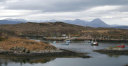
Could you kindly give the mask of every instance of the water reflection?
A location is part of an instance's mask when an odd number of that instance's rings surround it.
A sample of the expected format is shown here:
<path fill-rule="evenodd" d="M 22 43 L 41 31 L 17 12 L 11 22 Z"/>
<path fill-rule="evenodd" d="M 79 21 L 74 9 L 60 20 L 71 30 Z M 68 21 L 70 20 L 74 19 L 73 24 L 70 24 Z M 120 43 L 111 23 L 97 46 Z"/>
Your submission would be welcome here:
<path fill-rule="evenodd" d="M 57 58 L 55 57 L 20 57 L 10 56 L 0 55 L 0 64 L 4 64 L 6 66 L 8 66 L 8 62 L 9 63 L 13 62 L 23 64 L 28 63 L 32 64 L 39 63 L 46 63 L 51 61 Z M 2 65 L 0 65 L 0 66 L 1 66 Z"/>
<path fill-rule="evenodd" d="M 95 51 L 97 48 L 97 46 L 92 46 Z"/>
<path fill-rule="evenodd" d="M 107 54 L 102 54 L 95 52 L 92 51 L 94 50 L 103 49 L 110 46 L 116 46 L 121 44 L 119 43 L 110 43 L 112 42 L 104 43 L 99 43 L 99 46 L 92 46 L 88 43 L 84 42 L 72 42 L 68 45 L 64 45 L 63 46 L 64 42 L 57 42 L 54 44 L 53 45 L 59 48 L 63 48 L 71 50 L 78 52 L 85 53 L 89 53 L 89 56 L 93 56 L 92 57 L 87 59 L 72 57 L 38 57 L 34 58 L 34 57 L 29 58 L 25 57 L 26 58 L 21 57 L 17 57 L 19 58 L 11 56 L 7 57 L 8 56 L 1 56 L 0 54 L 0 66 L 122 66 L 128 63 L 128 56 L 121 55 Z M 125 43 L 124 43 L 127 47 L 124 49 L 128 49 L 128 45 Z"/>
<path fill-rule="evenodd" d="M 117 58 L 121 56 L 122 55 L 119 55 L 107 54 L 109 57 L 113 57 Z"/>
<path fill-rule="evenodd" d="M 59 56 L 59 55 L 53 57 L 38 57 L 36 56 L 36 57 L 26 57 L 26 56 L 24 57 L 22 56 L 21 58 L 20 56 L 12 56 L 12 55 L 0 55 L 0 66 L 11 66 L 7 64 L 15 63 L 18 64 L 18 66 L 20 65 L 21 66 L 25 64 L 32 64 L 33 65 L 33 64 L 44 64 L 48 62 L 54 61 L 56 58 L 84 58 L 83 55 L 85 55 L 86 56 L 86 54 L 82 54 L 82 56 L 79 56 L 79 55 L 68 55 L 68 54 L 67 55 Z M 81 54 L 80 54 L 81 55 Z M 88 58 L 88 57 L 87 58 Z M 12 66 L 12 65 L 11 65 Z M 16 65 L 15 66 L 16 66 Z"/>

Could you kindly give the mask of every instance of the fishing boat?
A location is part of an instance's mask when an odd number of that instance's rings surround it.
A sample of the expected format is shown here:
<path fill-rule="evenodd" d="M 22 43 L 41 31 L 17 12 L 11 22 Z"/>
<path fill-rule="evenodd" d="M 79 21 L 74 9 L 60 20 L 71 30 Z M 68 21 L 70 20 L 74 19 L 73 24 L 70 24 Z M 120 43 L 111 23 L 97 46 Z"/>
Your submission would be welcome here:
<path fill-rule="evenodd" d="M 125 45 L 118 45 L 120 46 L 116 46 L 116 47 L 125 48 Z"/>

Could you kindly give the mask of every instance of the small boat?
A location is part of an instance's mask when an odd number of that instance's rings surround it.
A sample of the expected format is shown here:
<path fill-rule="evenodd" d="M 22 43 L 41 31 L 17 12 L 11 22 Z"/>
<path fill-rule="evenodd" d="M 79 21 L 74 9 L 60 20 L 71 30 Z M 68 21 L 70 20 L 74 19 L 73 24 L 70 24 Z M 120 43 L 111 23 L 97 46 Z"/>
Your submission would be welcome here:
<path fill-rule="evenodd" d="M 116 47 L 125 48 L 125 45 L 118 45 L 120 46 L 116 46 Z"/>
<path fill-rule="evenodd" d="M 93 45 L 98 46 L 98 42 L 95 40 L 96 41 L 91 41 L 91 45 Z"/>
<path fill-rule="evenodd" d="M 91 45 L 93 45 L 98 46 L 98 42 L 94 41 L 96 42 L 91 43 Z"/>
<path fill-rule="evenodd" d="M 65 44 L 69 45 L 69 44 L 71 41 L 69 39 L 64 41 L 67 42 Z"/>
<path fill-rule="evenodd" d="M 53 44 L 56 44 L 56 41 L 53 41 Z"/>

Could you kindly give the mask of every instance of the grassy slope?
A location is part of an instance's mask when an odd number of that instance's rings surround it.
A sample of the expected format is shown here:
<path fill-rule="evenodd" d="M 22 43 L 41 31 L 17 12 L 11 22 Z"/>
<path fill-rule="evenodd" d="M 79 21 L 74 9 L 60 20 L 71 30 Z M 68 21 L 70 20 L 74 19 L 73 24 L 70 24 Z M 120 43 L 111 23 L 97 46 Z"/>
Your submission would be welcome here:
<path fill-rule="evenodd" d="M 9 38 L 3 41 L 0 41 L 0 49 L 8 50 L 13 47 L 17 47 L 15 46 L 19 47 L 23 47 L 26 48 L 31 51 L 35 51 L 46 50 L 53 50 L 57 49 L 53 46 L 49 44 L 46 44 L 42 42 L 37 42 L 33 40 L 24 39 L 20 38 L 12 37 L 10 38 Z"/>

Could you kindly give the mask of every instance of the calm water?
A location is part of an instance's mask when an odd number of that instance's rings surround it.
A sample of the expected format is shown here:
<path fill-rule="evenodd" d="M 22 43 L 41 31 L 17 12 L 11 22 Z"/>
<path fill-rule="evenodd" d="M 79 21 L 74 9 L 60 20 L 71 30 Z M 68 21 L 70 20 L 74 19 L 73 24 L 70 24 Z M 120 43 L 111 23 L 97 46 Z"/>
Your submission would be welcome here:
<path fill-rule="evenodd" d="M 65 45 L 64 42 L 57 42 L 56 44 L 52 44 L 55 46 L 59 48 L 68 49 L 72 50 L 73 51 L 84 53 L 89 53 L 88 55 L 92 57 L 90 58 L 73 58 L 67 57 L 69 58 L 65 57 L 61 58 L 62 57 L 56 58 L 51 58 L 53 57 L 49 58 L 18 58 L 10 57 L 0 56 L 0 66 L 122 66 L 126 64 L 128 64 L 128 56 L 122 55 L 112 55 L 102 54 L 95 52 L 93 52 L 93 50 L 107 48 L 105 47 L 116 46 L 121 44 L 125 44 L 126 46 L 126 48 L 124 50 L 128 49 L 128 44 L 124 43 L 110 43 L 112 42 L 106 43 L 100 43 L 100 45 L 98 46 L 92 46 L 86 42 L 73 42 L 69 44 L 71 45 Z"/>

